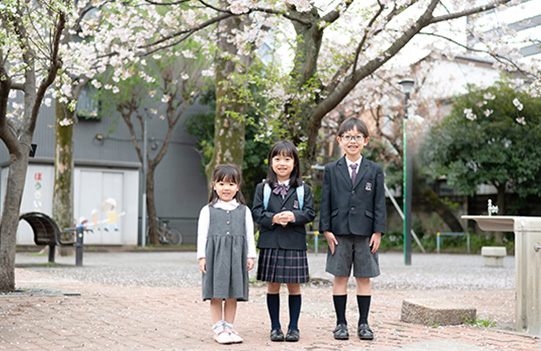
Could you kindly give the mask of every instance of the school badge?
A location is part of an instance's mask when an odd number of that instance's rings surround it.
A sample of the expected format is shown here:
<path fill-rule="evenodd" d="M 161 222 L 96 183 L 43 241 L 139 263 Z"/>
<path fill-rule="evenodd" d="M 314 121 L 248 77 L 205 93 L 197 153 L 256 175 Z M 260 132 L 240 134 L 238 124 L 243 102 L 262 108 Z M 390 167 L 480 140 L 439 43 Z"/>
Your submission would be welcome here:
<path fill-rule="evenodd" d="M 299 204 L 298 200 L 294 200 L 293 208 L 295 209 L 299 209 Z"/>
<path fill-rule="evenodd" d="M 365 186 L 365 190 L 367 191 L 371 191 L 372 189 L 372 184 L 371 182 L 367 182 Z"/>

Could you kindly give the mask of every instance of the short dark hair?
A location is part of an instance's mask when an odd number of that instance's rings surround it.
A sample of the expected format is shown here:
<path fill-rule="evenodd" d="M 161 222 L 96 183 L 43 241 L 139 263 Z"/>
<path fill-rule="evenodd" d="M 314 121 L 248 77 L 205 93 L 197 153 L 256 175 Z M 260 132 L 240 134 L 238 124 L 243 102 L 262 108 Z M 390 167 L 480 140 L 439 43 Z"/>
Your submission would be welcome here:
<path fill-rule="evenodd" d="M 266 181 L 272 188 L 278 182 L 277 177 L 275 173 L 272 168 L 272 159 L 277 155 L 282 155 L 292 157 L 294 160 L 294 167 L 291 174 L 289 183 L 291 187 L 297 187 L 302 185 L 302 180 L 300 168 L 300 161 L 299 157 L 298 152 L 295 146 L 292 142 L 286 140 L 282 140 L 275 143 L 271 149 L 268 156 L 268 169 Z"/>
<path fill-rule="evenodd" d="M 366 137 L 369 137 L 369 133 L 368 128 L 365 122 L 357 118 L 353 117 L 351 117 L 342 122 L 340 126 L 339 125 L 338 136 L 341 136 L 340 137 L 347 132 L 354 129 L 355 128 Z"/>
<path fill-rule="evenodd" d="M 236 165 L 230 164 L 223 164 L 219 165 L 214 169 L 212 179 L 213 183 L 222 181 L 227 182 L 231 182 L 237 184 L 239 188 L 234 198 L 241 204 L 246 204 L 242 193 L 240 187 L 242 182 L 242 178 L 241 173 L 239 169 Z M 218 201 L 219 197 L 213 187 L 212 187 L 209 199 L 209 205 L 214 205 Z"/>

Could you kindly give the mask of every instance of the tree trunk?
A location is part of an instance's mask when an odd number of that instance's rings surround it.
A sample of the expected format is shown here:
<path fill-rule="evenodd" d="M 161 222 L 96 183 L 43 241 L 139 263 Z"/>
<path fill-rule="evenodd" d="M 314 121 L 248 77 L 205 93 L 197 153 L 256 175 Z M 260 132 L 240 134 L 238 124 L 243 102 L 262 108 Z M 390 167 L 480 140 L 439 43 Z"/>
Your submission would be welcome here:
<path fill-rule="evenodd" d="M 322 43 L 323 33 L 323 29 L 313 23 L 319 23 L 320 17 L 316 8 L 312 8 L 311 12 L 298 12 L 294 8 L 290 8 L 291 13 L 297 16 L 310 21 L 310 24 L 304 24 L 300 22 L 294 21 L 293 22 L 297 37 L 295 52 L 294 65 L 290 75 L 292 80 L 292 90 L 299 92 L 306 89 L 310 90 L 316 88 L 320 85 L 319 81 L 309 83 L 316 75 L 318 67 L 317 62 Z M 321 126 L 322 118 L 314 118 L 312 111 L 312 106 L 316 106 L 321 100 L 317 94 L 309 101 L 297 101 L 294 106 L 286 106 L 285 116 L 286 120 L 284 125 L 287 125 L 287 119 L 293 118 L 297 122 L 290 125 L 290 134 L 289 136 L 297 146 L 306 141 L 305 145 L 300 151 L 301 168 L 303 175 L 310 174 L 311 168 L 316 162 L 317 136 Z"/>
<path fill-rule="evenodd" d="M 219 36 L 218 47 L 220 52 L 229 53 L 225 55 L 218 54 L 215 58 L 216 68 L 216 109 L 215 124 L 214 147 L 212 158 L 206 166 L 206 171 L 209 187 L 212 180 L 212 174 L 215 167 L 220 164 L 229 163 L 235 164 L 242 169 L 245 140 L 245 117 L 246 105 L 237 94 L 236 89 L 231 80 L 231 76 L 235 73 L 237 73 L 239 68 L 237 63 L 226 57 L 237 57 L 237 51 L 236 45 L 227 39 L 232 29 L 241 26 L 241 18 L 230 18 L 220 23 L 222 33 L 227 33 L 228 35 Z"/>
<path fill-rule="evenodd" d="M 14 274 L 16 245 L 16 236 L 18 225 L 18 220 L 22 196 L 27 172 L 29 155 L 29 149 L 24 145 L 30 145 L 32 138 L 24 135 L 16 152 L 11 152 L 11 162 L 9 168 L 9 174 L 7 179 L 6 192 L 2 212 L 2 216 L 0 224 L 0 261 L 1 265 L 0 276 L 0 292 L 10 292 L 15 290 L 15 278 Z"/>
<path fill-rule="evenodd" d="M 146 183 L 146 201 L 147 213 L 149 220 L 148 224 L 150 237 L 150 244 L 157 245 L 159 244 L 157 216 L 157 213 L 155 201 L 155 179 L 154 174 L 156 166 L 151 164 L 151 162 L 148 162 L 148 167 L 145 181 Z"/>
<path fill-rule="evenodd" d="M 0 292 L 14 291 L 15 287 L 14 269 L 16 248 L 16 236 L 20 207 L 27 173 L 29 156 L 33 134 L 35 129 L 40 106 L 47 89 L 54 81 L 62 63 L 58 58 L 58 52 L 61 35 L 65 25 L 66 17 L 64 13 L 59 12 L 54 27 L 50 28 L 51 51 L 44 54 L 50 59 L 46 73 L 40 80 L 39 87 L 37 84 L 34 53 L 31 47 L 24 47 L 22 58 L 25 64 L 24 73 L 24 106 L 23 113 L 19 127 L 14 129 L 6 119 L 8 93 L 12 89 L 11 80 L 5 68 L 10 64 L 5 62 L 0 50 L 0 138 L 5 144 L 10 155 L 10 163 L 0 224 Z M 25 20 L 17 20 L 18 24 L 25 23 Z M 23 27 L 19 34 L 26 35 Z"/>
<path fill-rule="evenodd" d="M 75 113 L 69 110 L 67 105 L 56 100 L 55 103 L 55 149 L 54 172 L 54 183 L 53 200 L 52 217 L 58 225 L 60 229 L 69 228 L 74 226 L 73 202 L 73 171 L 74 167 L 73 148 L 73 136 L 75 125 Z M 64 120 L 70 120 L 73 122 L 68 125 L 62 125 Z M 61 254 L 65 254 L 73 250 L 62 250 Z"/>

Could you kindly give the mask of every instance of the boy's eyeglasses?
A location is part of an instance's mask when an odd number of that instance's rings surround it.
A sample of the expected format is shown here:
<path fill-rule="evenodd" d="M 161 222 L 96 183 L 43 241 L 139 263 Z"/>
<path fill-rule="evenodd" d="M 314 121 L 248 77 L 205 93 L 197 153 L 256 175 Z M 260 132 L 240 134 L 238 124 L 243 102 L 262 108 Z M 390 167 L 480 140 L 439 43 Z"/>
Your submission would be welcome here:
<path fill-rule="evenodd" d="M 355 136 L 346 134 L 341 136 L 342 140 L 346 141 L 344 142 L 349 142 L 353 140 L 360 141 L 364 140 L 365 136 L 361 134 Z"/>

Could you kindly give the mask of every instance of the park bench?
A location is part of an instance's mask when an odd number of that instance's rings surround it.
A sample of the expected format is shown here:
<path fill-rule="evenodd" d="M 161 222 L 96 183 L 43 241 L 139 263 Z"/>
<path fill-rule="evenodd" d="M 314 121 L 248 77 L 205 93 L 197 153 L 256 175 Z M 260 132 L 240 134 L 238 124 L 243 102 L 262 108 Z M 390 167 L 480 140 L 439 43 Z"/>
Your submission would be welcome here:
<path fill-rule="evenodd" d="M 49 246 L 49 263 L 55 263 L 55 250 L 56 246 L 60 246 L 75 247 L 76 251 L 76 266 L 82 266 L 83 244 L 83 234 L 85 230 L 83 226 L 78 226 L 75 228 L 67 228 L 62 231 L 59 228 L 57 224 L 52 218 L 45 214 L 40 212 L 30 212 L 19 215 L 19 221 L 24 220 L 31 226 L 34 236 L 34 241 L 36 245 L 45 245 Z M 62 241 L 61 235 L 65 233 L 76 233 L 76 240 L 72 242 L 68 242 Z"/>

